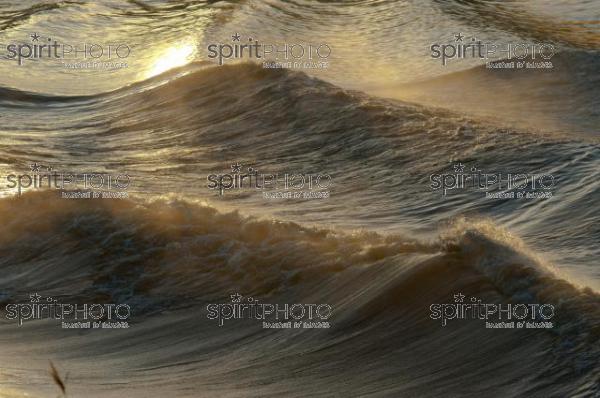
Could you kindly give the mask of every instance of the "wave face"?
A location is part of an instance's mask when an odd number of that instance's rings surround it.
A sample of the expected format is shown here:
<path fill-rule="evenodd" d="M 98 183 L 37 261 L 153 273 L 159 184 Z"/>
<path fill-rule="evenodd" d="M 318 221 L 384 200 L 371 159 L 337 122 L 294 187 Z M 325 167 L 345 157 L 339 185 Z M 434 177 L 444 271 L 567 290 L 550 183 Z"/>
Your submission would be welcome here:
<path fill-rule="evenodd" d="M 35 322 L 22 326 L 23 334 L 9 334 L 7 353 L 18 360 L 9 367 L 19 381 L 22 352 L 33 349 L 72 369 L 86 369 L 77 373 L 71 394 L 105 394 L 121 383 L 128 396 L 169 393 L 185 397 L 197 396 L 198 391 L 214 396 L 324 395 L 389 396 L 416 395 L 426 397 L 439 397 L 439 389 L 449 389 L 461 396 L 480 396 L 484 390 L 493 396 L 592 396 L 597 386 L 594 379 L 599 359 L 600 295 L 588 289 L 582 290 L 558 277 L 515 237 L 490 223 L 461 220 L 441 232 L 436 240 L 425 242 L 399 235 L 382 235 L 365 232 L 352 235 L 285 222 L 258 220 L 183 201 L 103 201 L 100 205 L 85 201 L 70 203 L 49 192 L 24 194 L 23 200 L 0 200 L 3 281 L 10 277 L 13 287 L 4 293 L 3 303 L 15 302 L 32 291 L 70 303 L 129 302 L 135 315 L 132 329 L 101 335 L 90 330 L 77 334 L 51 332 L 52 339 L 61 339 L 61 351 L 36 337 L 42 327 Z M 487 302 L 500 303 L 514 302 L 553 303 L 557 316 L 554 330 L 524 329 L 521 335 L 486 328 L 474 321 L 443 327 L 428 317 L 430 304 L 447 302 L 457 292 L 475 296 Z M 207 321 L 203 310 L 207 303 L 226 302 L 231 291 L 272 303 L 326 302 L 335 309 L 331 329 L 262 330 L 256 322 L 237 320 L 219 327 Z M 506 366 L 489 363 L 502 350 Z M 494 385 L 480 384 L 493 371 Z M 43 382 L 27 381 L 44 392 Z M 22 215 L 35 213 L 35 219 L 23 219 Z M 338 378 L 339 374 L 353 375 L 347 380 Z M 524 377 L 526 382 L 514 384 L 514 379 Z M 3 331 L 16 326 L 3 324 Z M 104 377 L 94 382 L 99 371 Z M 290 379 L 289 372 L 300 372 Z M 10 387 L 21 387 L 17 380 Z"/>
<path fill-rule="evenodd" d="M 0 43 L 18 41 L 39 30 L 62 41 L 77 42 L 105 30 L 108 43 L 130 40 L 138 45 L 129 67 L 107 75 L 97 70 L 75 71 L 35 61 L 23 68 L 0 61 L 0 147 L 0 357 L 0 396 L 56 396 L 47 374 L 49 358 L 66 374 L 68 396 L 105 397 L 297 397 L 315 396 L 406 397 L 591 397 L 600 394 L 597 377 L 600 370 L 599 202 L 598 85 L 597 1 L 570 8 L 563 2 L 417 1 L 204 1 L 165 3 L 125 2 L 10 3 L 0 11 Z M 210 65 L 200 53 L 189 55 L 187 64 L 163 72 L 161 61 L 174 44 L 201 49 L 236 32 L 258 34 L 264 42 L 280 40 L 282 32 L 336 48 L 330 69 L 316 71 L 268 70 L 252 63 Z M 556 74 L 495 74 L 476 63 L 455 63 L 443 69 L 423 58 L 422 50 L 459 29 L 489 41 L 544 40 L 557 45 Z M 67 303 L 127 303 L 131 309 L 131 329 L 67 331 L 51 320 L 28 321 L 22 327 L 4 317 L 4 306 L 26 301 L 34 292 Z M 247 317 L 219 324 L 208 317 L 208 305 L 231 303 L 235 293 L 267 303 L 325 303 L 333 309 L 330 328 L 275 330 Z M 432 304 L 457 305 L 457 294 L 496 305 L 544 303 L 554 308 L 553 329 L 491 329 L 480 319 L 453 319 L 445 326 L 432 316 Z M 17 188 L 9 182 L 32 173 L 33 162 L 59 172 L 130 176 L 128 200 L 63 199 L 56 189 Z M 248 173 L 329 176 L 326 198 L 275 198 L 253 187 L 211 189 L 211 175 L 231 175 L 235 166 Z M 495 199 L 476 186 L 439 190 L 434 180 L 463 173 L 552 176 L 550 199 Z"/>

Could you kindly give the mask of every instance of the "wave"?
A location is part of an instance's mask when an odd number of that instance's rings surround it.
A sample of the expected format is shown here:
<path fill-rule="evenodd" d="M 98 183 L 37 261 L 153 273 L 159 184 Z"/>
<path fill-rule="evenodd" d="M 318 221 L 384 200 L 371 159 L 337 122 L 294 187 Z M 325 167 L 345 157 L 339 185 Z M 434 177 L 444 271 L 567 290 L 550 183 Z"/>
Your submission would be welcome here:
<path fill-rule="evenodd" d="M 427 256 L 430 265 L 414 267 L 410 270 L 434 274 L 442 267 L 449 267 L 455 272 L 478 272 L 487 285 L 507 298 L 551 299 L 555 302 L 575 300 L 598 300 L 600 296 L 589 288 L 581 288 L 565 279 L 557 269 L 548 266 L 518 238 L 489 221 L 458 218 L 441 230 L 439 239 L 428 242 L 396 235 L 382 235 L 371 232 L 346 233 L 277 220 L 263 220 L 234 213 L 223 213 L 208 205 L 177 200 L 63 200 L 53 191 L 30 192 L 19 198 L 0 199 L 0 213 L 5 221 L 1 227 L 2 267 L 5 278 L 14 271 L 28 268 L 27 272 L 17 276 L 15 285 L 26 285 L 30 288 L 62 291 L 63 285 L 81 286 L 84 291 L 72 292 L 73 296 L 86 296 L 86 291 L 98 293 L 104 291 L 130 298 L 148 295 L 172 299 L 179 294 L 186 296 L 186 300 L 200 292 L 207 297 L 233 289 L 266 296 L 284 291 L 293 285 L 343 272 L 350 268 L 367 266 L 412 255 Z M 461 277 L 457 275 L 455 285 L 433 278 L 439 285 L 434 288 L 440 292 L 464 286 Z M 594 306 L 583 304 L 578 312 L 592 310 L 584 315 L 590 321 L 596 320 Z M 74 272 L 79 281 L 64 277 Z M 38 215 L 34 218 L 22 217 L 34 211 Z M 68 263 L 60 264 L 60 258 L 69 258 Z"/>
<path fill-rule="evenodd" d="M 136 317 L 135 326 L 123 336 L 123 344 L 108 349 L 104 342 L 108 335 L 89 346 L 98 362 L 105 363 L 116 349 L 136 358 L 137 373 L 129 382 L 135 384 L 144 373 L 162 370 L 159 380 L 184 396 L 189 396 L 166 380 L 185 380 L 196 388 L 207 380 L 197 377 L 203 363 L 214 363 L 213 372 L 235 372 L 245 383 L 245 394 L 265 395 L 263 382 L 268 373 L 278 375 L 290 366 L 307 366 L 311 373 L 292 380 L 282 375 L 275 384 L 280 391 L 292 393 L 300 384 L 310 382 L 303 393 L 335 383 L 326 390 L 347 394 L 374 395 L 415 394 L 436 397 L 436 385 L 459 381 L 454 391 L 463 391 L 466 396 L 477 396 L 483 387 L 500 396 L 500 383 L 520 375 L 530 381 L 514 389 L 510 396 L 525 396 L 534 390 L 552 396 L 593 394 L 596 388 L 591 381 L 598 369 L 600 329 L 599 293 L 579 287 L 562 278 L 515 237 L 488 221 L 460 219 L 440 231 L 440 237 L 430 241 L 366 232 L 349 233 L 275 220 L 263 220 L 219 211 L 210 206 L 178 200 L 67 201 L 48 191 L 0 200 L 0 235 L 2 284 L 13 286 L 3 292 L 2 303 L 16 302 L 34 292 L 66 302 L 129 302 Z M 317 297 L 335 308 L 331 331 L 320 333 L 309 330 L 280 336 L 286 349 L 278 349 L 269 332 L 257 336 L 253 327 L 211 327 L 198 311 L 208 303 L 225 302 L 235 292 L 267 302 L 312 302 Z M 450 302 L 457 292 L 493 303 L 547 303 L 555 305 L 555 328 L 508 335 L 484 328 L 478 321 L 463 321 L 444 327 L 429 317 L 430 304 Z M 485 370 L 479 362 L 462 362 L 449 352 L 476 344 L 483 353 L 509 349 L 510 367 L 497 371 L 495 388 L 475 383 Z M 359 379 L 346 386 L 331 378 L 357 359 L 367 365 Z M 250 361 L 262 371 L 250 375 L 230 362 L 224 367 L 221 356 L 225 347 L 241 361 Z M 187 341 L 188 362 L 165 357 L 179 342 Z M 140 353 L 157 345 L 161 347 L 150 360 L 139 358 Z M 199 330 L 212 341 L 210 349 L 195 339 Z M 234 393 L 236 385 L 221 385 L 214 394 Z M 161 331 L 166 322 L 177 322 L 177 330 L 167 334 Z M 62 347 L 72 346 L 71 356 L 78 343 L 67 338 Z M 49 356 L 67 361 L 60 352 L 50 351 Z M 418 381 L 407 384 L 403 378 L 408 375 Z M 460 366 L 459 380 L 451 369 Z M 388 376 L 374 384 L 382 371 Z"/>
<path fill-rule="evenodd" d="M 130 295 L 159 294 L 153 288 L 190 294 L 195 291 L 211 294 L 205 287 L 212 285 L 215 290 L 234 287 L 251 293 L 269 295 L 285 290 L 291 284 L 358 266 L 371 265 L 383 260 L 405 255 L 432 255 L 457 256 L 473 271 L 480 272 L 505 297 L 534 296 L 547 290 L 562 300 L 568 300 L 579 288 L 559 275 L 559 271 L 544 265 L 544 261 L 527 248 L 521 240 L 489 221 L 458 218 L 440 231 L 439 239 L 431 242 L 394 235 L 388 236 L 366 231 L 349 234 L 333 230 L 302 226 L 292 222 L 260 219 L 241 215 L 237 212 L 223 213 L 208 205 L 176 199 L 149 200 L 63 200 L 56 192 L 48 190 L 0 200 L 0 213 L 5 221 L 0 228 L 0 244 L 4 252 L 2 269 L 13 270 L 26 266 L 33 270 L 19 277 L 38 282 L 37 288 L 49 288 L 47 278 L 56 279 L 55 283 L 73 283 L 60 277 L 75 270 L 86 271 L 77 276 L 92 281 L 106 281 L 109 275 L 134 279 L 119 281 L 118 285 L 133 287 Z M 59 258 L 73 258 L 78 264 L 56 262 Z M 582 289 L 584 295 L 596 295 L 591 289 Z M 39 215 L 34 218 L 22 217 L 34 211 Z M 124 295 L 117 287 L 108 285 L 114 291 Z M 215 283 L 223 276 L 225 283 Z"/>
<path fill-rule="evenodd" d="M 600 116 L 593 105 L 598 101 L 598 89 L 600 82 L 595 72 L 600 64 L 599 53 L 591 51 L 561 51 L 551 58 L 553 67 L 547 70 L 533 69 L 512 70 L 490 69 L 483 65 L 429 79 L 399 85 L 371 86 L 368 91 L 379 96 L 413 102 L 428 106 L 448 108 L 497 125 L 556 132 L 581 133 L 594 137 Z M 190 108 L 177 108 L 182 104 L 213 107 L 209 101 L 216 102 L 229 112 L 233 111 L 226 102 L 228 96 L 239 90 L 243 91 L 245 97 L 239 105 L 243 105 L 265 94 L 273 94 L 271 108 L 279 101 L 283 103 L 286 96 L 324 95 L 328 97 L 345 96 L 349 105 L 362 95 L 357 91 L 345 90 L 300 72 L 263 69 L 254 63 L 243 63 L 215 68 L 210 62 L 201 61 L 192 63 L 116 90 L 90 95 L 66 96 L 29 92 L 7 87 L 0 87 L 0 105 L 13 108 L 30 104 L 50 103 L 54 104 L 97 103 L 104 105 L 109 102 L 132 111 L 153 109 L 141 103 L 166 105 L 165 111 L 183 112 Z M 258 80 L 265 86 L 260 88 L 255 85 Z M 510 63 L 516 60 L 506 59 L 501 62 Z M 220 98 L 216 93 L 228 93 Z M 360 100 L 365 102 L 364 95 Z"/>
<path fill-rule="evenodd" d="M 236 162 L 263 172 L 330 173 L 334 179 L 331 195 L 340 199 L 336 201 L 271 202 L 268 208 L 275 217 L 354 228 L 371 228 L 377 231 L 401 225 L 427 232 L 448 217 L 476 213 L 514 225 L 541 249 L 558 230 L 565 239 L 551 242 L 570 254 L 570 260 L 586 264 L 596 219 L 586 204 L 595 201 L 598 194 L 597 169 L 600 153 L 593 139 L 581 140 L 568 134 L 548 134 L 544 130 L 504 127 L 489 120 L 477 120 L 452 111 L 409 103 L 372 97 L 360 92 L 344 89 L 302 73 L 282 70 L 270 71 L 253 64 L 239 64 L 221 67 L 193 64 L 130 87 L 91 97 L 77 97 L 62 104 L 58 98 L 34 97 L 35 101 L 56 101 L 47 110 L 34 103 L 14 105 L 20 107 L 4 125 L 11 132 L 12 146 L 0 150 L 9 165 L 2 167 L 6 174 L 28 169 L 31 161 L 54 164 L 55 169 L 89 171 L 90 164 L 102 165 L 103 172 L 121 173 L 126 171 L 138 181 L 136 192 L 141 195 L 160 196 L 165 192 L 180 192 L 186 197 L 200 198 L 226 204 L 235 199 L 244 208 L 266 210 L 258 192 L 232 191 L 221 197 L 206 188 L 206 174 L 226 172 Z M 492 201 L 476 190 L 457 190 L 449 196 L 429 188 L 431 175 L 448 173 L 459 162 L 486 172 L 552 174 L 556 180 L 556 201 Z M 537 211 L 540 220 L 554 220 L 551 224 L 527 217 Z M 56 144 L 43 152 L 35 148 L 47 148 L 48 136 Z M 58 118 L 51 112 L 60 106 L 64 113 Z M 470 75 L 486 74 L 476 69 Z M 23 126 L 33 133 L 22 133 Z M 580 247 L 582 256 L 575 255 Z"/>

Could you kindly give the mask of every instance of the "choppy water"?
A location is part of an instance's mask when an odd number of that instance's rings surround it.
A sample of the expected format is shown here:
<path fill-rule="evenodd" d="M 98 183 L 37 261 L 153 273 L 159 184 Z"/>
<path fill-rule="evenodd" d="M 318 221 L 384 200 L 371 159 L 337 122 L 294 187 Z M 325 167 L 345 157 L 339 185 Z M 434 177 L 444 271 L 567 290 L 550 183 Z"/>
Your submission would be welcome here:
<path fill-rule="evenodd" d="M 197 397 L 340 396 L 591 397 L 598 393 L 600 308 L 598 260 L 600 256 L 598 109 L 598 2 L 376 1 L 106 2 L 0 2 L 0 50 L 35 33 L 67 42 L 95 41 L 131 44 L 130 67 L 109 72 L 97 70 L 74 71 L 40 59 L 18 66 L 14 60 L 0 59 L 0 177 L 28 172 L 33 161 L 66 172 L 126 173 L 131 176 L 130 200 L 75 201 L 57 198 L 56 192 L 30 190 L 17 201 L 3 179 L 0 207 L 0 298 L 3 304 L 21 300 L 33 291 L 69 302 L 129 302 L 135 315 L 129 330 L 83 331 L 62 330 L 44 320 L 19 327 L 3 319 L 0 329 L 0 393 L 9 396 L 53 396 L 57 393 L 46 374 L 49 358 L 69 372 L 68 396 L 157 396 Z M 490 71 L 474 61 L 454 62 L 444 68 L 427 56 L 430 43 L 449 40 L 458 31 L 489 41 L 541 40 L 558 46 L 554 71 Z M 214 66 L 203 54 L 207 44 L 227 40 L 235 32 L 269 41 L 327 42 L 333 50 L 330 67 L 322 70 L 270 70 L 248 63 Z M 336 309 L 330 330 L 267 330 L 252 322 L 231 323 L 220 329 L 203 314 L 207 303 L 226 302 L 234 291 L 270 302 L 327 302 Z M 556 308 L 558 326 L 550 330 L 490 330 L 473 321 L 442 327 L 428 317 L 430 304 L 448 302 L 458 291 L 491 303 L 525 302 L 552 303 Z M 207 175 L 229 173 L 233 163 L 262 172 L 328 174 L 333 178 L 328 200 L 269 200 L 249 189 L 218 192 L 207 188 Z M 492 200 L 476 189 L 455 190 L 446 195 L 431 189 L 430 175 L 451 173 L 457 163 L 491 173 L 549 174 L 555 180 L 552 199 Z M 164 73 L 163 55 L 190 48 L 183 66 Z"/>

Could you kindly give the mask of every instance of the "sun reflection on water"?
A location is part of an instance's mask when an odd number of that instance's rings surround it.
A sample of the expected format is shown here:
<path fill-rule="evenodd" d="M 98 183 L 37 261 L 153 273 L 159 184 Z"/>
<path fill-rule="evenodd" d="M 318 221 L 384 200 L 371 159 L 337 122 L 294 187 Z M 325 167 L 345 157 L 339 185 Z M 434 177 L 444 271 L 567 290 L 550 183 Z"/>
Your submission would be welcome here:
<path fill-rule="evenodd" d="M 155 76 L 174 68 L 185 65 L 190 62 L 191 62 L 196 52 L 194 43 L 186 43 L 167 48 L 164 52 L 161 53 L 147 73 L 147 77 Z"/>

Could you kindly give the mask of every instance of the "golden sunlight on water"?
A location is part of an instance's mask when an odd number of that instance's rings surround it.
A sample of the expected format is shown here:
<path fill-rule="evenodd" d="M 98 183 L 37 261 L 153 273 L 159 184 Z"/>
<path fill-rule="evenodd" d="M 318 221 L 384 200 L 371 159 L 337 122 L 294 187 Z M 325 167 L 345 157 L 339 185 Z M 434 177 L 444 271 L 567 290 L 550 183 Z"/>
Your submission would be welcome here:
<path fill-rule="evenodd" d="M 147 78 L 155 76 L 174 68 L 185 65 L 191 61 L 196 52 L 195 45 L 191 43 L 185 43 L 168 48 L 161 53 L 160 52 L 158 57 L 146 74 Z"/>

